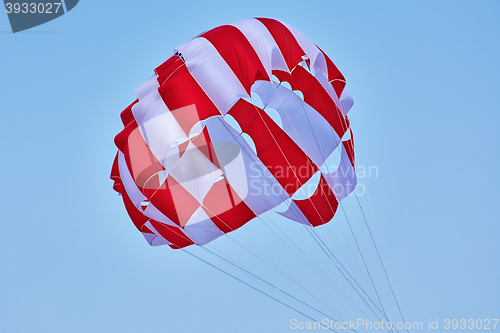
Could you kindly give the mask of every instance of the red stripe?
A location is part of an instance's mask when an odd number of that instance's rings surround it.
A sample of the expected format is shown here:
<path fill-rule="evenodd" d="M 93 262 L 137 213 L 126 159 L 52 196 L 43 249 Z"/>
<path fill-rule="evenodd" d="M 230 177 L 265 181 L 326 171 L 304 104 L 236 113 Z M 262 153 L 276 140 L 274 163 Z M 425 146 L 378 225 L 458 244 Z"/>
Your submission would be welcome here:
<path fill-rule="evenodd" d="M 351 139 L 344 141 L 343 140 L 343 145 L 346 152 L 349 158 L 350 162 L 354 169 L 355 163 L 354 145 L 352 137 L 352 130 L 351 132 Z"/>
<path fill-rule="evenodd" d="M 199 149 L 217 168 L 222 169 L 219 162 L 217 157 L 211 140 L 206 126 L 201 133 L 190 141 L 197 147 L 198 151 Z"/>
<path fill-rule="evenodd" d="M 218 228 L 224 233 L 228 233 L 237 229 L 252 219 L 256 216 L 242 200 L 230 185 L 225 178 L 214 184 L 204 199 L 203 204 L 203 209 Z"/>
<path fill-rule="evenodd" d="M 222 115 L 200 86 L 189 72 L 184 63 L 181 64 L 159 88 L 158 91 L 162 98 L 165 104 L 175 117 L 188 136 L 190 130 L 198 121 L 206 119 L 212 116 Z"/>
<path fill-rule="evenodd" d="M 348 124 L 346 118 L 341 113 L 330 96 L 319 82 L 307 70 L 300 66 L 297 66 L 292 72 L 293 81 L 292 86 L 294 90 L 300 90 L 304 96 L 304 101 L 312 107 L 323 116 L 334 129 L 340 138 L 344 135 L 348 128 Z"/>
<path fill-rule="evenodd" d="M 302 150 L 298 146 L 263 110 L 241 99 L 233 107 L 229 112 L 237 121 L 244 132 L 250 135 L 255 143 L 257 154 L 259 158 L 283 187 L 288 194 L 292 195 L 305 183 L 310 179 L 318 169 Z"/>
<path fill-rule="evenodd" d="M 293 79 L 290 73 L 280 70 L 272 70 L 272 74 L 281 82 L 287 81 L 288 82 L 293 86 Z"/>
<path fill-rule="evenodd" d="M 182 59 L 177 55 L 173 55 L 173 56 L 166 60 L 163 64 L 159 66 L 155 69 L 155 73 L 159 76 L 158 81 L 160 85 L 164 82 L 173 71 L 183 63 Z"/>
<path fill-rule="evenodd" d="M 291 70 L 301 62 L 305 53 L 300 46 L 291 32 L 283 24 L 278 21 L 272 19 L 262 18 L 257 18 L 260 22 L 264 24 L 271 34 L 276 42 L 286 62 L 289 69 Z"/>
<path fill-rule="evenodd" d="M 130 218 L 138 230 L 141 231 L 141 230 L 143 226 L 149 219 L 147 216 L 143 215 L 143 213 L 133 204 L 126 191 L 123 191 L 122 196 L 123 201 L 128 214 Z"/>
<path fill-rule="evenodd" d="M 115 138 L 115 142 L 118 148 L 124 155 L 128 169 L 137 186 L 142 190 L 145 186 L 146 181 L 153 175 L 161 171 L 165 170 L 161 164 L 156 158 L 147 145 L 141 133 L 135 120 L 134 120 L 129 124 Z"/>
<path fill-rule="evenodd" d="M 122 185 L 121 178 L 119 173 L 118 160 L 119 153 L 117 152 L 114 159 L 111 171 L 110 178 L 114 181 L 113 188 L 116 192 L 121 193 L 123 188 Z"/>
<path fill-rule="evenodd" d="M 150 230 L 147 226 L 144 225 L 141 229 L 141 232 L 144 233 L 155 234 L 154 232 Z"/>
<path fill-rule="evenodd" d="M 201 205 L 195 198 L 176 181 L 170 174 L 167 178 L 156 191 L 152 189 L 146 189 L 144 194 L 148 197 L 153 205 L 166 216 L 175 223 L 182 227 L 186 224 L 189 219 Z"/>
<path fill-rule="evenodd" d="M 323 54 L 325 58 L 327 66 L 328 74 L 328 79 L 331 83 L 339 98 L 345 86 L 345 79 L 344 77 L 329 57 L 318 47 Z"/>
<path fill-rule="evenodd" d="M 126 108 L 122 111 L 120 115 L 123 125 L 126 126 L 135 119 L 134 118 L 132 111 L 132 107 L 140 100 L 137 99 Z"/>
<path fill-rule="evenodd" d="M 334 216 L 338 206 L 338 202 L 333 192 L 332 192 L 323 176 L 321 175 L 320 181 L 314 194 L 310 198 L 303 200 L 293 200 L 305 216 L 312 226 L 316 226 L 324 224 L 330 221 Z"/>
<path fill-rule="evenodd" d="M 191 130 L 193 126 L 201 120 L 205 119 L 213 115 L 220 115 L 220 113 L 214 114 L 200 114 L 199 109 L 196 104 L 192 104 L 187 106 L 175 109 L 171 109 L 172 114 L 187 136 L 189 136 Z"/>
<path fill-rule="evenodd" d="M 242 32 L 234 26 L 225 25 L 213 29 L 199 36 L 208 39 L 232 70 L 244 87 L 249 95 L 251 87 L 256 80 L 270 80 L 257 54 Z"/>
<path fill-rule="evenodd" d="M 158 233 L 169 242 L 172 243 L 171 247 L 175 249 L 183 248 L 184 247 L 195 244 L 180 228 L 175 227 L 153 220 L 149 220 Z"/>

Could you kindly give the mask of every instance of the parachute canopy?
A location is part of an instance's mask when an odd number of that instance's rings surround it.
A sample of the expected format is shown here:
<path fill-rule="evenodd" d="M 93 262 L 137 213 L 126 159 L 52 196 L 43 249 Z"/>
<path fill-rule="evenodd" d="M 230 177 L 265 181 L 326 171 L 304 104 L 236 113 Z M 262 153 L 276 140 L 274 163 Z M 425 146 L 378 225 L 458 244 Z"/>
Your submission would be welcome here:
<path fill-rule="evenodd" d="M 203 245 L 242 226 L 265 212 L 273 210 L 294 221 L 314 226 L 322 225 L 333 218 L 339 202 L 355 189 L 353 134 L 346 114 L 354 102 L 345 89 L 345 79 L 327 55 L 296 28 L 272 19 L 257 18 L 244 20 L 215 28 L 202 34 L 174 50 L 174 54 L 156 69 L 148 81 L 136 89 L 137 99 L 120 114 L 125 128 L 114 138 L 118 150 L 111 172 L 115 190 L 120 193 L 131 220 L 151 245 L 168 245 L 175 249 L 195 244 Z M 341 151 L 339 165 L 329 166 L 330 156 Z"/>

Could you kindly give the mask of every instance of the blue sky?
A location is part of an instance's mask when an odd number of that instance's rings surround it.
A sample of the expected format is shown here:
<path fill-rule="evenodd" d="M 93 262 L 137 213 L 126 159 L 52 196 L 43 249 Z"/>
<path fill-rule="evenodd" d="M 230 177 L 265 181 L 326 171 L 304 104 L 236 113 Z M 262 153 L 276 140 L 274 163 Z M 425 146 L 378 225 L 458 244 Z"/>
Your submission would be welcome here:
<path fill-rule="evenodd" d="M 500 317 L 500 249 L 499 186 L 500 64 L 500 2 L 492 0 L 470 1 L 254 1 L 245 3 L 217 1 L 151 1 L 134 2 L 81 0 L 71 12 L 47 24 L 12 35 L 6 14 L 0 14 L 0 173 L 2 188 L 0 195 L 0 332 L 290 332 L 290 319 L 309 320 L 179 251 L 150 247 L 132 225 L 108 177 L 116 149 L 112 139 L 121 129 L 119 112 L 136 98 L 134 89 L 148 79 L 153 69 L 169 57 L 173 49 L 205 30 L 237 20 L 257 16 L 279 19 L 298 28 L 325 51 L 344 74 L 355 103 L 350 115 L 355 138 L 357 166 L 376 166 L 378 174 L 360 180 L 368 193 L 359 197 L 370 223 L 377 226 L 390 276 L 407 320 L 424 322 L 449 319 L 491 319 Z M 307 272 L 283 253 L 257 222 L 239 231 L 246 239 L 294 271 L 298 279 L 308 280 Z M 365 223 L 353 197 L 346 199 L 345 210 L 354 227 Z M 232 247 L 228 240 L 217 240 L 213 246 L 252 266 L 252 261 Z M 294 224 L 272 217 L 283 229 Z M 370 240 L 359 237 L 367 248 Z M 367 259 L 376 261 L 367 249 Z M 387 296 L 387 287 L 380 290 Z"/>

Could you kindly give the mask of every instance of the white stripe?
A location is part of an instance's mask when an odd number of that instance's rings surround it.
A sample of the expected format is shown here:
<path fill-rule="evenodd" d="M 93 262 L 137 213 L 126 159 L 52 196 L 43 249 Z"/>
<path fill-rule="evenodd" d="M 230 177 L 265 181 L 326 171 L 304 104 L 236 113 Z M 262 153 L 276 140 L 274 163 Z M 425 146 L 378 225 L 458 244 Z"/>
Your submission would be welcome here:
<path fill-rule="evenodd" d="M 132 176 L 129 171 L 125 158 L 123 153 L 119 151 L 118 154 L 118 164 L 120 177 L 123 185 L 127 194 L 132 202 L 138 209 L 142 209 L 140 207 L 141 202 L 147 199 L 142 193 L 137 186 Z"/>
<path fill-rule="evenodd" d="M 328 184 L 330 188 L 333 192 L 339 202 L 353 192 L 357 184 L 357 178 L 353 167 L 350 161 L 346 151 L 342 144 L 341 155 L 341 160 L 339 165 L 337 169 L 330 173 L 322 172 L 322 173 Z"/>
<path fill-rule="evenodd" d="M 231 69 L 220 55 L 217 50 L 207 39 L 198 37 L 174 50 L 181 53 L 185 61 L 189 71 L 207 95 L 214 103 L 221 113 L 225 114 L 239 98 L 249 97 L 243 86 Z"/>
<path fill-rule="evenodd" d="M 345 150 L 342 144 L 342 152 L 340 164 L 334 172 L 329 173 L 321 171 L 330 188 L 339 202 L 342 200 L 355 190 L 357 182 L 356 175 Z M 279 214 L 291 220 L 301 223 L 309 225 L 309 223 L 304 215 L 296 204 L 291 200 L 287 200 L 283 205 L 288 208 L 283 212 L 276 211 L 281 208 L 281 206 L 276 208 L 274 211 Z M 303 192 L 310 193 L 315 193 L 311 189 L 304 189 Z M 296 193 L 297 194 L 302 190 L 302 186 Z M 309 180 L 303 187 L 307 185 L 311 182 Z M 339 154 L 336 150 L 333 154 Z"/>
<path fill-rule="evenodd" d="M 153 75 L 147 82 L 136 89 L 136 93 L 139 100 L 132 108 L 132 112 L 137 123 L 141 134 L 152 152 L 161 164 L 166 168 L 166 160 L 167 152 L 175 142 L 181 139 L 188 139 L 185 133 L 167 107 L 158 91 L 157 75 Z"/>
<path fill-rule="evenodd" d="M 214 144 L 218 142 L 224 143 L 230 142 L 238 145 L 241 149 L 241 156 L 243 160 L 237 162 L 236 167 L 229 167 L 224 169 L 225 175 L 227 180 L 231 186 L 250 209 L 257 215 L 261 214 L 277 206 L 290 197 L 269 171 L 258 158 L 242 136 L 220 117 L 212 117 L 207 120 L 207 128 L 212 141 L 216 150 L 217 155 L 222 154 L 218 149 L 221 145 Z"/>
<path fill-rule="evenodd" d="M 150 245 L 153 246 L 169 245 L 172 244 L 165 239 L 161 235 L 152 225 L 149 221 L 145 223 L 145 226 L 153 232 L 154 232 L 154 235 L 143 233 L 144 236 Z"/>
<path fill-rule="evenodd" d="M 290 72 L 283 56 L 273 37 L 265 25 L 256 19 L 247 19 L 234 22 L 230 24 L 239 29 L 245 36 L 250 43 L 257 54 L 270 78 L 272 74 L 272 70 L 280 70 Z"/>
<path fill-rule="evenodd" d="M 132 112 L 137 123 L 141 123 L 143 118 L 152 106 L 162 99 L 157 90 L 159 86 L 156 75 L 149 80 L 145 83 L 136 89 L 136 93 L 138 97 L 139 101 L 132 106 Z"/>
<path fill-rule="evenodd" d="M 166 159 L 167 153 L 171 146 L 177 141 L 181 139 L 189 139 L 161 98 L 157 90 L 155 90 L 144 101 L 140 100 L 132 109 L 140 131 L 145 141 L 155 156 L 166 169 Z M 156 100 L 155 104 L 148 103 L 152 100 Z"/>
<path fill-rule="evenodd" d="M 200 203 L 202 203 L 204 198 L 215 182 L 222 174 L 221 170 L 214 166 L 210 160 L 190 141 L 185 152 L 175 165 L 173 169 L 169 170 L 169 174 Z"/>
<path fill-rule="evenodd" d="M 144 211 L 143 214 L 151 219 L 167 224 L 171 226 L 177 227 L 179 226 L 172 221 L 172 220 L 167 217 L 160 211 L 150 202 L 149 203 L 147 207 Z"/>
<path fill-rule="evenodd" d="M 346 115 L 353 104 L 353 100 L 349 93 L 344 89 L 339 102 L 339 99 L 332 85 L 328 80 L 328 69 L 325 57 L 318 47 L 301 31 L 296 28 L 285 23 L 281 23 L 286 26 L 293 35 L 295 39 L 306 54 L 310 61 L 311 65 L 315 70 L 315 76 L 316 78 L 327 92 L 334 102 L 344 116 Z M 320 72 L 318 74 L 317 68 Z"/>
<path fill-rule="evenodd" d="M 319 49 L 303 32 L 296 28 L 283 22 L 282 23 L 292 34 L 299 45 L 306 54 L 310 61 L 311 66 L 318 69 L 327 75 L 328 71 L 326 61 L 323 54 Z"/>
<path fill-rule="evenodd" d="M 155 74 L 153 74 L 147 82 L 135 89 L 136 93 L 136 94 L 140 100 L 146 97 L 150 94 L 156 89 L 158 89 L 159 85 L 157 81 L 157 77 L 159 77 Z"/>
<path fill-rule="evenodd" d="M 340 108 L 341 112 L 344 116 L 347 115 L 347 114 L 353 105 L 354 103 L 354 101 L 352 97 L 349 93 L 346 88 L 344 88 L 340 97 Z"/>
<path fill-rule="evenodd" d="M 143 212 L 141 207 L 141 203 L 147 199 L 142 193 L 137 186 L 130 173 L 124 157 L 123 153 L 119 152 L 118 159 L 118 163 L 119 167 L 120 177 L 128 196 L 137 209 L 141 212 L 146 216 L 157 221 L 177 227 L 179 226 L 172 221 L 162 213 L 150 202 L 145 210 Z"/>
<path fill-rule="evenodd" d="M 322 86 L 328 94 L 337 107 L 345 117 L 346 113 L 349 111 L 348 108 L 344 115 L 343 106 L 336 93 L 332 85 L 328 80 L 327 76 L 325 76 L 322 72 L 316 71 L 314 75 L 316 79 Z M 352 96 L 351 99 L 352 101 Z"/>
<path fill-rule="evenodd" d="M 311 225 L 305 216 L 296 204 L 292 199 L 285 201 L 284 205 L 287 205 L 287 208 L 284 212 L 274 211 L 284 217 L 296 222 L 307 225 Z"/>
<path fill-rule="evenodd" d="M 201 206 L 197 210 L 189 220 L 184 228 L 186 235 L 198 245 L 204 245 L 221 236 L 224 235 L 211 220 L 205 212 Z"/>
<path fill-rule="evenodd" d="M 314 163 L 316 166 L 321 167 L 327 158 L 335 149 L 340 144 L 340 139 L 326 119 L 298 96 L 290 90 L 282 85 L 276 86 L 276 83 L 266 82 L 261 82 L 257 87 L 256 93 L 260 95 L 264 104 L 271 108 L 277 110 L 280 115 L 284 131 L 306 154 Z"/>

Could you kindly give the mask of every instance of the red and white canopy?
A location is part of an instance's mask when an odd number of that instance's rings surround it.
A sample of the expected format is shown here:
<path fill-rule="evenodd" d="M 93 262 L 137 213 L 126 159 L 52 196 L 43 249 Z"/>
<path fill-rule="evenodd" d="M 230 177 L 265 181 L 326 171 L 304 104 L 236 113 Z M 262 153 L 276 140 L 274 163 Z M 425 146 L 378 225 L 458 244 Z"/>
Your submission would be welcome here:
<path fill-rule="evenodd" d="M 125 128 L 114 138 L 118 150 L 111 173 L 115 190 L 120 193 L 131 219 L 151 245 L 169 244 L 174 249 L 196 244 L 205 244 L 240 227 L 256 217 L 285 203 L 287 210 L 279 213 L 293 221 L 318 226 L 333 219 L 339 202 L 354 190 L 356 184 L 352 132 L 346 115 L 354 102 L 345 89 L 345 79 L 327 55 L 296 28 L 272 19 L 258 18 L 239 21 L 212 29 L 175 49 L 175 54 L 154 70 L 155 74 L 144 84 L 135 90 L 138 98 L 122 112 L 121 118 Z M 338 148 L 341 152 L 340 165 L 332 167 L 327 161 Z"/>

